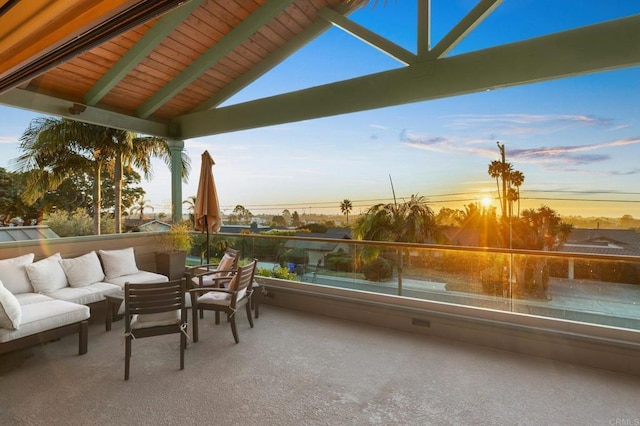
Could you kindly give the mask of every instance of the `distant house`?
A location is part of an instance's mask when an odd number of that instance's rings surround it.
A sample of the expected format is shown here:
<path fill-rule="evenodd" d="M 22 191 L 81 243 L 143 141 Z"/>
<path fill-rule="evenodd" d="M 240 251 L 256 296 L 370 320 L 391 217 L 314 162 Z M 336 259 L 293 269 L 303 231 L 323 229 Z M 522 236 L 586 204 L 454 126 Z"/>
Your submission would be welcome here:
<path fill-rule="evenodd" d="M 622 229 L 590 229 L 574 228 L 569 237 L 562 250 L 563 252 L 585 253 L 605 255 L 613 255 L 640 256 L 640 234 L 634 230 Z"/>
<path fill-rule="evenodd" d="M 592 229 L 574 228 L 561 251 L 573 253 L 582 253 L 604 255 L 640 256 L 640 233 L 633 230 L 613 229 Z M 568 278 L 573 280 L 575 275 L 573 258 L 568 260 Z"/>
<path fill-rule="evenodd" d="M 150 221 L 144 223 L 138 226 L 138 230 L 141 232 L 164 231 L 169 231 L 171 227 L 171 224 L 154 219 Z"/>
<path fill-rule="evenodd" d="M 324 233 L 317 233 L 297 232 L 296 237 L 332 239 L 337 240 L 332 242 L 324 241 L 319 241 L 289 240 L 285 242 L 284 249 L 293 249 L 297 248 L 306 250 L 309 257 L 308 263 L 315 266 L 320 261 L 324 262 L 325 256 L 328 254 L 337 252 L 341 249 L 346 252 L 349 252 L 349 245 L 339 241 L 352 239 L 349 228 L 330 228 Z"/>
<path fill-rule="evenodd" d="M 34 240 L 51 239 L 60 238 L 57 234 L 46 225 L 37 225 L 35 226 L 18 226 L 0 227 L 0 242 L 8 242 L 17 241 Z"/>

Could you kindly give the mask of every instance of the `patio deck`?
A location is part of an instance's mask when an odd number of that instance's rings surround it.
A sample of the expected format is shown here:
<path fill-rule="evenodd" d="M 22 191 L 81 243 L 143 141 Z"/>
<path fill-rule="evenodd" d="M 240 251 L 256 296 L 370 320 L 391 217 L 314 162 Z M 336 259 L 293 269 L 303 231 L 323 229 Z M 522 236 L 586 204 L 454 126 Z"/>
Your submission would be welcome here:
<path fill-rule="evenodd" d="M 242 315 L 239 319 L 240 344 L 235 345 L 228 325 L 213 326 L 212 314 L 202 323 L 200 341 L 187 347 L 184 372 L 179 370 L 178 340 L 176 335 L 134 340 L 130 381 L 123 381 L 124 358 L 123 321 L 115 322 L 112 332 L 105 332 L 102 312 L 93 313 L 88 354 L 77 357 L 77 340 L 72 335 L 45 345 L 0 356 L 0 424 L 23 425 L 157 424 L 289 425 L 386 424 L 416 425 L 445 424 L 529 424 L 534 425 L 637 424 L 640 420 L 640 377 L 633 376 L 481 347 L 265 305 L 252 330 Z"/>

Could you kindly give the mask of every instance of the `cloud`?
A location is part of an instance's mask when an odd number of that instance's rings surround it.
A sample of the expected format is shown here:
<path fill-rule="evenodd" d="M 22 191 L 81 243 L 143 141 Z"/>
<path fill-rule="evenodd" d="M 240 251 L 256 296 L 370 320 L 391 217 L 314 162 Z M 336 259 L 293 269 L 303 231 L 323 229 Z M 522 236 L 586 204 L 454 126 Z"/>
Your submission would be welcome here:
<path fill-rule="evenodd" d="M 0 134 L 0 144 L 11 144 L 13 145 L 18 143 L 17 138 L 8 136 L 1 136 Z"/>
<path fill-rule="evenodd" d="M 611 158 L 609 154 L 587 154 L 586 152 L 605 149 L 609 148 L 640 144 L 640 138 L 624 138 L 607 142 L 593 144 L 569 146 L 549 147 L 541 147 L 529 149 L 519 149 L 507 150 L 508 155 L 512 160 L 529 163 L 557 163 L 569 165 L 582 165 L 605 161 Z"/>
<path fill-rule="evenodd" d="M 519 135 L 549 133 L 553 133 L 570 128 L 581 127 L 601 127 L 605 128 L 614 126 L 613 120 L 590 115 L 580 115 L 560 114 L 556 115 L 514 114 L 485 115 L 473 114 L 465 114 L 443 117 L 450 120 L 447 126 L 459 129 L 472 129 L 475 131 L 481 131 L 486 128 L 503 135 Z"/>

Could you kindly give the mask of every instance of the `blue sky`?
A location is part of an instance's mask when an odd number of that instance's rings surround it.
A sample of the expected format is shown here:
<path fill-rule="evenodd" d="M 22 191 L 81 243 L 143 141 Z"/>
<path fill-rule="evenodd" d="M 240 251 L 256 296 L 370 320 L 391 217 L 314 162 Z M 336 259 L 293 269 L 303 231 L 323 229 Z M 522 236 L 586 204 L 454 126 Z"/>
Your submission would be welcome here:
<path fill-rule="evenodd" d="M 436 211 L 445 206 L 458 208 L 487 196 L 496 197 L 495 182 L 487 174 L 488 163 L 499 158 L 496 140 L 506 145 L 508 160 L 526 176 L 522 187 L 523 207 L 538 207 L 544 203 L 564 215 L 619 217 L 627 213 L 640 218 L 640 189 L 637 184 L 640 167 L 640 67 L 626 69 L 408 105 L 195 139 L 184 142 L 194 165 L 190 182 L 183 187 L 184 198 L 196 193 L 200 154 L 207 148 L 217 162 L 214 171 L 222 208 L 229 213 L 239 203 L 255 213 L 289 211 L 336 213 L 341 199 L 351 199 L 357 214 L 377 202 L 391 200 L 390 174 L 398 197 L 403 198 L 415 193 L 427 197 Z M 640 1 L 632 0 L 605 2 L 598 0 L 506 0 L 453 51 L 453 55 L 639 13 Z M 234 103 L 399 67 L 399 63 L 337 29 L 331 29 L 228 102 Z M 415 1 L 403 0 L 381 0 L 376 7 L 359 10 L 350 18 L 411 51 L 415 51 Z M 35 114 L 0 106 L 0 167 L 10 167 L 10 159 L 18 157 L 17 140 Z M 477 3 L 470 0 L 432 0 L 432 46 Z M 169 174 L 164 164 L 157 162 L 153 182 L 143 182 L 148 198 L 158 211 L 169 207 Z"/>

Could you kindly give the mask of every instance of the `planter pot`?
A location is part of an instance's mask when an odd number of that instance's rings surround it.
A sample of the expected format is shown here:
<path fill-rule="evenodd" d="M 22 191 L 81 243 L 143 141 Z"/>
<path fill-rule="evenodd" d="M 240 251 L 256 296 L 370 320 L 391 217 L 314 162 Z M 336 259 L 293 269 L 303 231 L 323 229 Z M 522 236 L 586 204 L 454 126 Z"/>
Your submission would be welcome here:
<path fill-rule="evenodd" d="M 187 256 L 187 252 L 156 252 L 156 268 L 157 272 L 168 277 L 170 281 L 183 278 L 185 273 L 186 260 Z"/>

